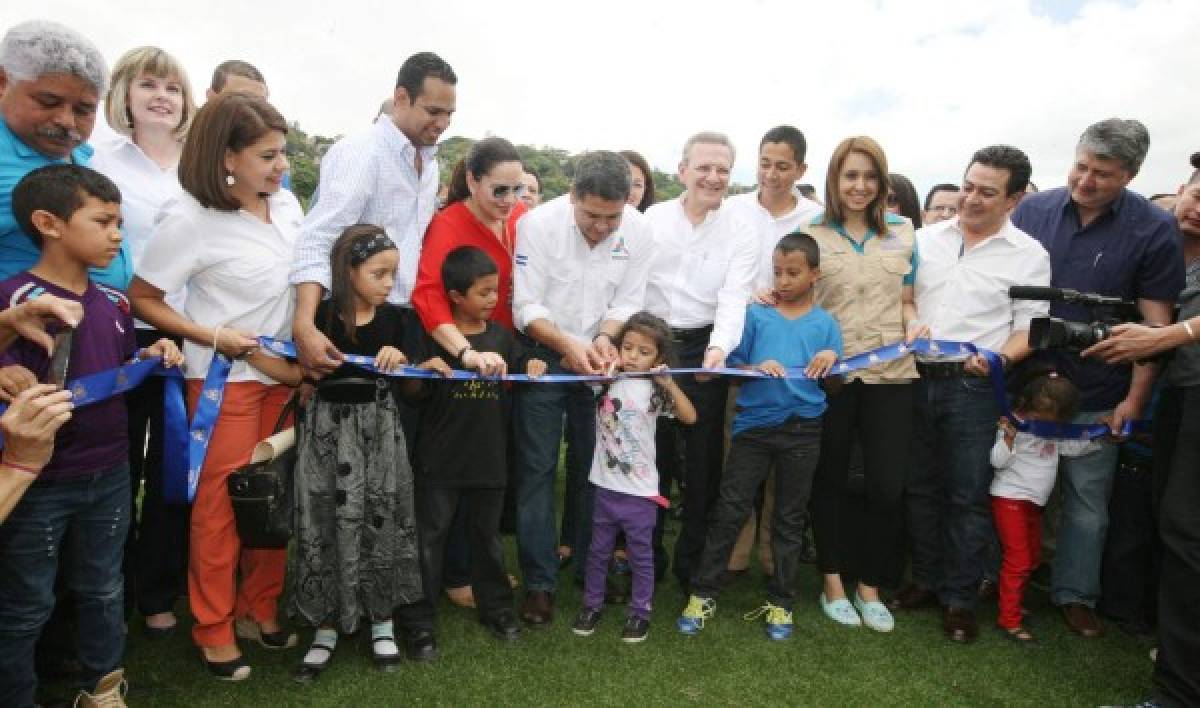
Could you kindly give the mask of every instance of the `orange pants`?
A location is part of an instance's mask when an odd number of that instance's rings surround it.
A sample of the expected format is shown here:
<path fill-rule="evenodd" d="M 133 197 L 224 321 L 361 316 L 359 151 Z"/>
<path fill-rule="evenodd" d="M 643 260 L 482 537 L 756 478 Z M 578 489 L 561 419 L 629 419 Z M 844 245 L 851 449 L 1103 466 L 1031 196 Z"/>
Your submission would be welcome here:
<path fill-rule="evenodd" d="M 233 624 L 235 617 L 248 616 L 259 623 L 275 620 L 277 613 L 277 602 L 283 588 L 287 550 L 242 550 L 227 489 L 227 478 L 234 469 L 248 463 L 255 444 L 271 434 L 290 394 L 290 389 L 283 385 L 268 385 L 258 382 L 235 382 L 227 384 L 200 476 L 191 514 L 190 549 L 188 576 L 190 606 L 195 622 L 192 632 L 195 643 L 202 647 L 226 646 L 235 643 Z M 203 383 L 199 380 L 188 380 L 187 387 L 189 415 L 194 411 Z"/>

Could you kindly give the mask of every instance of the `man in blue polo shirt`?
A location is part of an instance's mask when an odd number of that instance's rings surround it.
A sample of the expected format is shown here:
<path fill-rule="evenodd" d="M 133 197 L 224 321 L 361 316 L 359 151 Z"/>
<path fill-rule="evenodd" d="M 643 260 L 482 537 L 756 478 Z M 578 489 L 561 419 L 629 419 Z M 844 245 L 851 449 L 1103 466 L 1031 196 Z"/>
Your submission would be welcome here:
<path fill-rule="evenodd" d="M 1172 305 L 1184 286 L 1184 268 L 1177 227 L 1173 216 L 1126 188 L 1140 168 L 1149 146 L 1149 133 L 1139 121 L 1112 118 L 1089 126 L 1080 137 L 1066 187 L 1025 196 L 1011 217 L 1014 224 L 1040 241 L 1051 256 L 1052 286 L 1135 300 L 1145 322 L 1163 324 L 1172 322 Z M 1068 627 L 1083 637 L 1097 637 L 1104 631 L 1093 609 L 1100 594 L 1100 568 L 1108 521 L 1108 506 L 1117 464 L 1118 448 L 1106 443 L 1097 452 L 1063 461 L 1060 477 L 1063 497 L 1062 519 L 1057 538 L 1051 598 L 1061 608 Z M 1082 391 L 1082 406 L 1076 422 L 1104 421 L 1118 432 L 1124 423 L 1139 418 L 1149 401 L 1156 372 L 1155 364 L 1111 365 L 1067 351 L 1053 351 L 1046 354 Z M 1079 322 L 1090 322 L 1093 314 L 1083 307 L 1052 303 L 1050 315 Z"/>
<path fill-rule="evenodd" d="M 13 218 L 11 197 L 13 188 L 26 174 L 39 167 L 58 162 L 87 165 L 93 152 L 86 142 L 93 130 L 98 104 L 107 87 L 108 67 L 99 50 L 88 40 L 70 28 L 47 21 L 29 21 L 11 27 L 0 42 L 0 281 L 32 267 L 41 254 Z M 93 281 L 124 291 L 132 276 L 132 263 L 124 243 L 119 254 L 107 268 L 91 272 Z"/>

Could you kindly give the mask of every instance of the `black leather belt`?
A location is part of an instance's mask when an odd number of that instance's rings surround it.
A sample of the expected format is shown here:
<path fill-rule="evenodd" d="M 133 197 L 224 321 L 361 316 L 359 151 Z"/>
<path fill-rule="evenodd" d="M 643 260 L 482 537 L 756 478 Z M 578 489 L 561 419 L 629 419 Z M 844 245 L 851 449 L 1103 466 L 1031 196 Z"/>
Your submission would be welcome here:
<path fill-rule="evenodd" d="M 688 329 L 676 328 L 671 328 L 671 336 L 674 343 L 680 344 L 696 340 L 702 338 L 707 339 L 711 334 L 713 330 L 713 325 L 708 326 Z"/>
<path fill-rule="evenodd" d="M 938 361 L 928 362 L 917 360 L 916 365 L 918 372 L 922 378 L 931 379 L 953 379 L 974 376 L 965 370 L 965 361 Z"/>

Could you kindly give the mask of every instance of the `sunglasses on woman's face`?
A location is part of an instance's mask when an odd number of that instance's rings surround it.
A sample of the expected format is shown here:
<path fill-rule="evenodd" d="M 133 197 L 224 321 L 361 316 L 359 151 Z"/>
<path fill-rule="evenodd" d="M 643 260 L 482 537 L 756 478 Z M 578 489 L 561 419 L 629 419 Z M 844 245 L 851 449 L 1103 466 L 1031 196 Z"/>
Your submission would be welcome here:
<path fill-rule="evenodd" d="M 507 198 L 510 194 L 518 198 L 524 195 L 526 191 L 526 185 L 522 184 L 518 185 L 494 185 L 491 189 L 491 194 L 494 199 L 501 200 Z"/>
<path fill-rule="evenodd" d="M 893 207 L 898 205 L 898 197 L 893 193 L 889 193 L 886 198 L 886 202 L 887 206 L 893 206 Z"/>

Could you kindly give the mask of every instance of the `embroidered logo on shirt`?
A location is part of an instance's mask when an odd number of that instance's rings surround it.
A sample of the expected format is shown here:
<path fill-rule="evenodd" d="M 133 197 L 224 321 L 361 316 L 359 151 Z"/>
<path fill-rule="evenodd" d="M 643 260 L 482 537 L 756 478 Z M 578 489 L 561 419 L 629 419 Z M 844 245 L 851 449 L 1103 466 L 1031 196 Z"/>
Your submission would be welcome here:
<path fill-rule="evenodd" d="M 630 254 L 625 243 L 624 237 L 620 236 L 610 251 L 611 257 L 614 260 L 627 260 L 630 258 Z"/>
<path fill-rule="evenodd" d="M 517 266 L 523 266 L 527 265 L 528 259 L 526 255 L 521 253 L 517 253 L 514 258 L 514 261 Z"/>
<path fill-rule="evenodd" d="M 889 231 L 878 239 L 878 242 L 881 250 L 890 251 L 894 251 L 905 250 L 905 245 L 903 241 L 897 237 L 895 233 Z"/>

